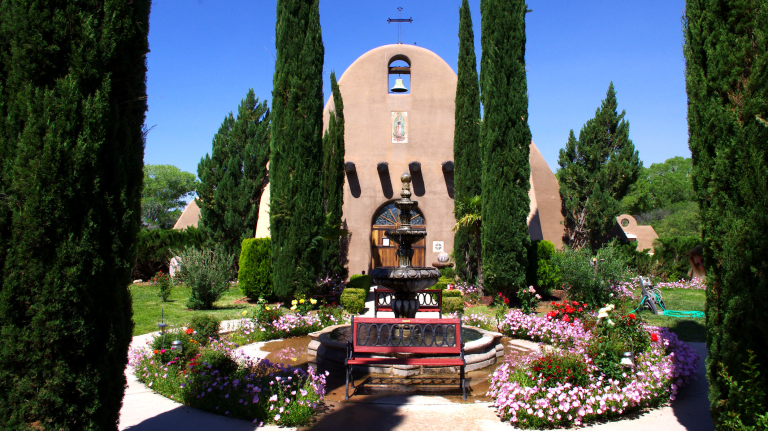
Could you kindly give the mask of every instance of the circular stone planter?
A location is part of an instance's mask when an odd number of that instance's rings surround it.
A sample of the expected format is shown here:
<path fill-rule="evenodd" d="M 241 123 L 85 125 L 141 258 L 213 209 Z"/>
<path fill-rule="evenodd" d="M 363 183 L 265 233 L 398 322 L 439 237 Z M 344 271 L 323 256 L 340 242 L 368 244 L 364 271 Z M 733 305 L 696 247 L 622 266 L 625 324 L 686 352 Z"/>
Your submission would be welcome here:
<path fill-rule="evenodd" d="M 346 341 L 338 337 L 340 331 L 350 328 L 349 324 L 326 327 L 322 330 L 309 334 L 310 340 L 308 347 L 309 364 L 314 367 L 321 366 L 325 368 L 341 368 L 345 367 L 346 347 Z M 474 327 L 465 326 L 461 329 L 472 331 L 476 333 L 477 339 L 465 343 L 465 359 L 467 372 L 484 368 L 495 364 L 498 358 L 504 356 L 504 347 L 501 342 L 503 334 L 489 331 Z M 385 374 L 402 377 L 426 374 L 459 373 L 458 367 L 437 367 L 398 365 L 379 367 L 355 367 L 355 369 L 370 373 Z M 414 356 L 429 357 L 428 355 L 413 354 Z M 405 354 L 397 354 L 402 357 Z"/>

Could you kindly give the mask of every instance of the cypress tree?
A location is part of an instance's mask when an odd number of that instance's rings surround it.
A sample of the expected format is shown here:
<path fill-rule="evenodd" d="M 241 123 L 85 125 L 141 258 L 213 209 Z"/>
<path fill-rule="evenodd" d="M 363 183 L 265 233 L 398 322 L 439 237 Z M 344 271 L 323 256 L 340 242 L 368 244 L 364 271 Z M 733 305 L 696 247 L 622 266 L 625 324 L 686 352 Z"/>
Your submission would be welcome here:
<path fill-rule="evenodd" d="M 237 118 L 230 112 L 223 122 L 218 132 L 213 139 L 211 155 L 207 154 L 199 163 L 198 168 L 199 183 L 197 189 L 201 226 L 213 243 L 223 246 L 225 251 L 235 255 L 235 263 L 239 262 L 239 256 L 243 239 L 254 237 L 262 193 L 268 182 L 267 171 L 267 164 L 269 160 L 269 111 L 266 101 L 260 103 L 250 88 L 245 98 L 239 105 Z"/>
<path fill-rule="evenodd" d="M 3 2 L 0 12 L 0 227 L 0 421 L 5 429 L 36 427 L 48 429 L 116 429 L 126 381 L 124 374 L 133 326 L 129 286 L 136 236 L 140 226 L 144 136 L 143 123 L 147 107 L 145 77 L 150 1 L 138 0 L 131 2 L 109 0 L 98 2 L 73 0 L 66 2 L 40 1 Z"/>
<path fill-rule="evenodd" d="M 482 174 L 482 163 L 480 151 L 480 99 L 472 22 L 468 0 L 464 0 L 460 9 L 458 78 L 455 102 L 454 161 L 454 198 L 456 202 L 481 195 L 480 181 Z M 471 282 L 477 278 L 478 272 L 479 250 L 472 246 L 470 235 L 465 229 L 460 229 L 455 232 L 454 243 L 454 257 L 460 279 Z M 456 219 L 460 220 L 465 214 L 456 212 Z"/>
<path fill-rule="evenodd" d="M 326 223 L 333 227 L 342 223 L 343 197 L 345 177 L 344 162 L 345 153 L 343 101 L 336 78 L 335 72 L 331 72 L 331 83 L 334 105 L 334 110 L 330 112 L 329 124 L 323 139 L 323 198 Z M 341 243 L 343 239 L 332 236 L 324 245 L 322 275 L 329 277 L 339 277 L 346 280 L 347 270 L 344 264 L 346 259 L 341 252 Z"/>
<path fill-rule="evenodd" d="M 272 131 L 270 173 L 270 227 L 273 250 L 275 292 L 279 297 L 288 298 L 294 292 L 307 295 L 313 290 L 322 265 L 322 238 L 320 234 L 324 223 L 322 179 L 322 119 L 323 111 L 322 74 L 324 52 L 319 21 L 319 0 L 279 0 L 277 4 L 276 59 L 273 87 Z"/>
<path fill-rule="evenodd" d="M 718 374 L 724 366 L 735 380 L 757 379 L 754 386 L 764 388 L 768 383 L 768 373 L 747 376 L 742 365 L 748 358 L 748 351 L 754 351 L 757 363 L 764 369 L 768 364 L 768 325 L 765 320 L 764 306 L 768 301 L 768 173 L 768 70 L 768 12 L 765 5 L 749 1 L 726 0 L 722 1 L 688 1 L 684 18 L 686 77 L 688 104 L 689 144 L 693 160 L 693 184 L 700 205 L 707 284 L 706 317 L 708 354 L 707 365 L 712 416 L 719 428 L 729 411 L 744 415 L 750 394 L 734 390 Z M 755 418 L 742 415 L 745 424 L 752 424 Z"/>
<path fill-rule="evenodd" d="M 510 293 L 526 285 L 527 259 L 527 250 L 530 244 L 527 222 L 530 206 L 528 192 L 530 188 L 530 169 L 529 158 L 531 135 L 527 122 L 528 114 L 527 86 L 525 66 L 525 25 L 526 3 L 521 0 L 481 0 L 482 51 L 480 85 L 484 114 L 481 136 L 482 144 L 482 267 L 484 288 L 490 293 L 505 291 Z"/>
<path fill-rule="evenodd" d="M 595 117 L 587 122 L 580 131 L 578 141 L 571 129 L 565 149 L 560 150 L 558 161 L 560 168 L 558 175 L 561 197 L 565 214 L 567 244 L 574 248 L 589 246 L 593 249 L 599 248 L 609 232 L 614 226 L 621 209 L 621 199 L 627 194 L 629 187 L 637 181 L 643 166 L 629 136 L 629 123 L 624 120 L 625 112 L 617 114 L 617 99 L 612 81 L 607 91 L 606 97 L 596 112 Z"/>

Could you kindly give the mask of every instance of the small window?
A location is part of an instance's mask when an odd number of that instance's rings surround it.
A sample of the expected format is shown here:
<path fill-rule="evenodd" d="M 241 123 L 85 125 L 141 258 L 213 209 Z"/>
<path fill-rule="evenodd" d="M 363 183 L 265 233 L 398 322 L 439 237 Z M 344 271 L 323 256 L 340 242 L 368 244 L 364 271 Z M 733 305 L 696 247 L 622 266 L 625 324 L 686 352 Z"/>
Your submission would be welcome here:
<path fill-rule="evenodd" d="M 396 55 L 390 59 L 388 66 L 388 92 L 391 94 L 411 94 L 411 74 L 410 61 L 405 55 Z"/>

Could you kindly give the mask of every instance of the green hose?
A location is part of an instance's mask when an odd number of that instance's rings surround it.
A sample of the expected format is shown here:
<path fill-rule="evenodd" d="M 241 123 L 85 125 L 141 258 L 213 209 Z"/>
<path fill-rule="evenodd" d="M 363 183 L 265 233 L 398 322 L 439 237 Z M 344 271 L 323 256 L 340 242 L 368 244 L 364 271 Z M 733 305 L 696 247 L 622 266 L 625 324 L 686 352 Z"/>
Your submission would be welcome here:
<path fill-rule="evenodd" d="M 678 318 L 704 318 L 705 314 L 700 311 L 692 311 L 670 310 L 665 309 L 660 298 L 655 292 L 653 293 L 656 298 L 656 303 L 663 311 L 662 315 L 667 316 Z M 644 296 L 636 309 L 631 312 L 633 313 L 641 309 L 647 299 L 648 298 Z"/>

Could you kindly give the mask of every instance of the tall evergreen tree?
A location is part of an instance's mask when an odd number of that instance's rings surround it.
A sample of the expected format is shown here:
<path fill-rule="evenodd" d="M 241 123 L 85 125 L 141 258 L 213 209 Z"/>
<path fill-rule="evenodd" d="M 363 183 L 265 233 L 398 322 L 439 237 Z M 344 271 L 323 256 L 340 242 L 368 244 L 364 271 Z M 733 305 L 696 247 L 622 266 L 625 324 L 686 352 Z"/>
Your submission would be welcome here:
<path fill-rule="evenodd" d="M 480 181 L 482 174 L 482 161 L 480 151 L 480 99 L 472 22 L 468 0 L 464 0 L 460 9 L 458 78 L 455 102 L 454 161 L 454 198 L 457 203 L 481 194 Z M 472 246 L 471 234 L 465 229 L 457 229 L 454 238 L 454 256 L 458 275 L 463 280 L 471 282 L 478 277 L 479 250 Z M 457 221 L 462 219 L 466 214 L 455 212 Z"/>
<path fill-rule="evenodd" d="M 754 351 L 757 363 L 764 369 L 768 364 L 768 325 L 765 320 L 764 306 L 768 300 L 768 169 L 768 10 L 764 2 L 728 0 L 720 1 L 688 0 L 684 21 L 689 137 L 689 144 L 693 160 L 693 184 L 700 205 L 707 284 L 706 318 L 708 355 L 707 368 L 712 416 L 719 429 L 728 411 L 737 412 L 748 425 L 755 419 L 745 412 L 749 394 L 730 389 L 728 383 L 717 374 L 724 367 L 739 382 L 757 378 L 756 387 L 768 387 L 768 373 L 746 376 L 742 364 L 747 362 L 749 350 Z M 763 398 L 762 411 L 768 401 Z"/>
<path fill-rule="evenodd" d="M 224 247 L 225 251 L 235 255 L 235 265 L 239 260 L 241 245 L 244 239 L 253 237 L 258 220 L 259 207 L 262 193 L 268 182 L 267 171 L 267 164 L 269 160 L 270 116 L 266 101 L 260 103 L 250 88 L 245 98 L 239 105 L 237 118 L 233 117 L 232 111 L 225 118 L 218 132 L 214 137 L 211 155 L 207 154 L 198 164 L 198 176 L 200 180 L 197 189 L 201 226 L 206 232 L 210 240 Z"/>
<path fill-rule="evenodd" d="M 323 201 L 327 227 L 341 226 L 342 221 L 343 199 L 345 176 L 344 163 L 345 151 L 343 101 L 336 78 L 335 72 L 331 72 L 331 83 L 334 105 L 334 110 L 330 112 L 329 124 L 323 139 Z M 338 238 L 334 235 L 324 244 L 323 257 L 323 265 L 322 272 L 324 276 L 346 279 L 347 271 L 345 264 L 346 256 L 342 256 L 341 249 L 341 242 L 344 238 Z"/>
<path fill-rule="evenodd" d="M 319 0 L 277 0 L 276 59 L 273 87 L 272 131 L 270 173 L 270 227 L 273 250 L 275 294 L 286 299 L 294 292 L 306 294 L 313 290 L 322 265 L 322 238 L 320 234 L 324 222 L 322 176 L 322 119 L 323 111 L 322 74 L 324 50 L 322 42 L 319 15 Z"/>
<path fill-rule="evenodd" d="M 560 193 L 565 214 L 567 244 L 574 248 L 589 246 L 594 249 L 598 248 L 608 233 L 612 229 L 621 210 L 621 200 L 627 193 L 630 186 L 636 182 L 641 171 L 642 164 L 632 142 L 629 138 L 629 123 L 624 120 L 625 112 L 617 115 L 617 99 L 612 81 L 601 106 L 597 110 L 594 118 L 588 121 L 581 130 L 578 141 L 571 129 L 565 149 L 560 150 L 558 161 L 560 168 L 557 175 L 560 185 Z"/>
<path fill-rule="evenodd" d="M 0 249 L 0 422 L 5 430 L 40 426 L 46 429 L 116 429 L 126 381 L 124 374 L 133 325 L 131 299 L 128 288 L 137 232 L 140 228 L 144 138 L 143 124 L 146 110 L 145 57 L 148 51 L 149 0 L 92 2 L 73 0 L 67 2 L 39 1 L 3 2 L 0 8 Z"/>
<path fill-rule="evenodd" d="M 482 33 L 481 37 L 482 53 L 480 82 L 484 112 L 482 135 L 482 153 L 483 157 L 482 176 L 482 267 L 484 288 L 491 293 L 503 291 L 511 292 L 526 285 L 527 250 L 531 243 L 526 220 L 531 207 L 528 192 L 530 188 L 530 168 L 529 159 L 531 135 L 527 122 L 528 114 L 527 81 L 525 67 L 525 17 L 527 6 L 523 0 L 481 0 Z"/>

